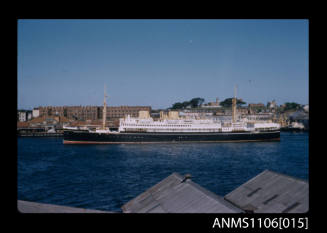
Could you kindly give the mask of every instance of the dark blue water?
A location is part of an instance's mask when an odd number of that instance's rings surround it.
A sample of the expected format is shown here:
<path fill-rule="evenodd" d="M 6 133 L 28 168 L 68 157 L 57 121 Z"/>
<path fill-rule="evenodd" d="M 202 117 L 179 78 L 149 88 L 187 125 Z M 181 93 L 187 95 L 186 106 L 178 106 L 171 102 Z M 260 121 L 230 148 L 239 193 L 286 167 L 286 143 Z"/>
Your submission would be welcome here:
<path fill-rule="evenodd" d="M 267 169 L 304 179 L 308 179 L 308 133 L 281 133 L 281 142 L 223 143 L 158 144 L 130 145 L 62 145 L 62 138 L 18 138 L 18 199 L 46 203 L 120 212 L 122 205 L 174 172 L 182 174 L 189 173 L 193 176 L 192 180 L 209 190 L 219 195 L 223 196 L 262 171 Z"/>

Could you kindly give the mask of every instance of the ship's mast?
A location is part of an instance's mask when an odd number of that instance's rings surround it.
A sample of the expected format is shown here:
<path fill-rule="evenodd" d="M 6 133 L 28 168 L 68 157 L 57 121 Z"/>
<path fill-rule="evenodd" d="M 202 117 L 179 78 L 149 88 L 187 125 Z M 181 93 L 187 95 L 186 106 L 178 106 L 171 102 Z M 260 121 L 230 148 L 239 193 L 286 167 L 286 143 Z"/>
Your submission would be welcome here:
<path fill-rule="evenodd" d="M 107 108 L 106 107 L 106 96 L 107 98 L 106 93 L 106 87 L 104 84 L 104 99 L 103 114 L 103 118 L 102 127 L 104 131 L 106 128 L 106 114 L 107 116 L 106 112 Z"/>
<path fill-rule="evenodd" d="M 234 98 L 232 100 L 232 122 L 235 123 L 236 121 L 236 105 L 237 101 L 236 96 L 236 85 L 234 88 Z"/>

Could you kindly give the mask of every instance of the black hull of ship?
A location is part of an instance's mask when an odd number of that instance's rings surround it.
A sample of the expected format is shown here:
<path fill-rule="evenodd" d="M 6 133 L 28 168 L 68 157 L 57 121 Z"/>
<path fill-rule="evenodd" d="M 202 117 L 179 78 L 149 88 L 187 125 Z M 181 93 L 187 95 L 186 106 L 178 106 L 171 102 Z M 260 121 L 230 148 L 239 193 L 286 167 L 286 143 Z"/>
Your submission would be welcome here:
<path fill-rule="evenodd" d="M 149 133 L 112 133 L 106 134 L 92 133 L 80 131 L 65 131 L 63 144 L 107 144 L 142 143 L 168 143 L 203 142 L 236 142 L 259 141 L 280 141 L 280 131 L 258 132 L 254 133 L 246 132 L 218 133 Z"/>

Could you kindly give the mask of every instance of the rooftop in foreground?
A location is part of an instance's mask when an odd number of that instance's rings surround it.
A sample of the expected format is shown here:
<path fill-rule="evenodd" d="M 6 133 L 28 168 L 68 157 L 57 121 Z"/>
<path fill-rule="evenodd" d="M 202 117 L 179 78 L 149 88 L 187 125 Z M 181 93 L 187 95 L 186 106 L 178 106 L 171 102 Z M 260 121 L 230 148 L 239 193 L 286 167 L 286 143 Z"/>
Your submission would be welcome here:
<path fill-rule="evenodd" d="M 176 173 L 172 173 L 172 174 L 132 200 L 122 206 L 123 213 L 239 213 L 244 211 L 232 205 L 219 196 L 207 190 L 190 180 Z"/>
<path fill-rule="evenodd" d="M 239 213 L 243 212 L 250 213 L 302 213 L 308 211 L 309 199 L 309 186 L 306 181 L 298 179 L 292 177 L 267 170 L 261 173 L 228 194 L 223 198 L 209 191 L 188 179 L 175 172 L 121 207 L 124 213 Z"/>
<path fill-rule="evenodd" d="M 17 203 L 17 208 L 19 212 L 24 213 L 113 213 L 111 212 L 105 211 L 95 210 L 80 208 L 70 207 L 58 205 L 39 203 L 26 201 L 18 200 Z"/>
<path fill-rule="evenodd" d="M 309 205 L 309 185 L 306 181 L 295 178 L 267 170 L 266 170 L 248 181 L 225 196 L 224 199 L 247 212 L 262 213 L 303 213 L 308 211 Z"/>

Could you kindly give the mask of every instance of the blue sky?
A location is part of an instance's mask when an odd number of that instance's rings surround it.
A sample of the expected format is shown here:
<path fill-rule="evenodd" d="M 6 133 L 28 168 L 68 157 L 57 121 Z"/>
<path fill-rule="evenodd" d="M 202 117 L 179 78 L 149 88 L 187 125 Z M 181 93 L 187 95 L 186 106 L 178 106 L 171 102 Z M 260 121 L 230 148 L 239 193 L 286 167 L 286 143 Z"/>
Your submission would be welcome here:
<path fill-rule="evenodd" d="M 108 96 L 107 102 L 108 106 L 133 105 L 149 105 L 156 109 L 170 107 L 173 103 L 189 100 L 195 97 L 203 97 L 208 103 L 218 97 L 221 101 L 234 95 L 234 85 L 238 85 L 237 96 L 248 103 L 266 103 L 274 99 L 280 104 L 287 102 L 295 102 L 308 105 L 308 20 L 298 20 L 291 20 L 18 20 L 18 109 L 25 109 L 49 105 L 59 106 L 66 105 L 102 105 L 104 84 L 106 84 Z"/>

